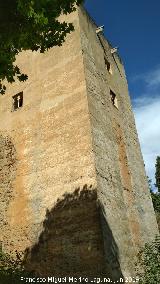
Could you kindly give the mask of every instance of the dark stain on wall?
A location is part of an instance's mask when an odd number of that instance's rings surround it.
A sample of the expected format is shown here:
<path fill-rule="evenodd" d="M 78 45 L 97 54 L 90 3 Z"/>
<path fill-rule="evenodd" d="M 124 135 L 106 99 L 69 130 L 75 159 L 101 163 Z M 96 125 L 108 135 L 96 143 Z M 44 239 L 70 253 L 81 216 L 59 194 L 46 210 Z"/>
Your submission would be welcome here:
<path fill-rule="evenodd" d="M 128 216 L 129 224 L 133 239 L 133 244 L 137 247 L 139 247 L 141 242 L 140 237 L 141 236 L 140 229 L 139 218 L 137 210 L 135 207 L 136 202 L 132 186 L 131 175 L 128 163 L 127 153 L 126 149 L 124 136 L 121 125 L 115 122 L 114 123 L 114 127 L 118 148 L 118 155 L 120 168 L 121 176 L 123 187 L 123 194 L 128 214 Z"/>
<path fill-rule="evenodd" d="M 114 126 L 116 137 L 118 148 L 119 160 L 121 175 L 123 185 L 124 189 L 124 190 L 128 191 L 132 191 L 131 176 L 128 164 L 128 162 L 126 150 L 125 144 L 123 136 L 123 132 L 121 127 L 119 123 L 114 122 Z"/>

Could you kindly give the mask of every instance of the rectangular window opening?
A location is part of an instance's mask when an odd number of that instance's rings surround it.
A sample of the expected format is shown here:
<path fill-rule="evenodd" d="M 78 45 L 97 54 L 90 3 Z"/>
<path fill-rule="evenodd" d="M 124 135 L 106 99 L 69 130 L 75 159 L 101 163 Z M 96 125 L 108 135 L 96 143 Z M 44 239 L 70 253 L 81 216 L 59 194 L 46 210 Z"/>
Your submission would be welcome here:
<path fill-rule="evenodd" d="M 106 68 L 109 73 L 112 74 L 113 74 L 112 71 L 112 70 L 110 62 L 105 58 L 107 57 L 104 57 L 105 63 Z"/>
<path fill-rule="evenodd" d="M 110 98 L 113 105 L 118 109 L 118 102 L 116 94 L 111 90 L 110 91 Z"/>
<path fill-rule="evenodd" d="M 12 97 L 13 101 L 13 111 L 14 111 L 22 107 L 23 105 L 23 92 L 21 92 L 17 94 Z"/>

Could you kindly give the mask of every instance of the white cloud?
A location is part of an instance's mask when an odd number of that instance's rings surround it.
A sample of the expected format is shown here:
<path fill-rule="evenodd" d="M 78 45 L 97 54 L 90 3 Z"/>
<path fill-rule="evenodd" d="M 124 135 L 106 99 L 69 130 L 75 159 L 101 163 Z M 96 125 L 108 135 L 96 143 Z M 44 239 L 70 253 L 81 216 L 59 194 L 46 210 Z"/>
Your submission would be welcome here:
<path fill-rule="evenodd" d="M 156 70 L 145 75 L 140 77 L 145 81 L 147 80 L 146 92 L 137 99 L 134 100 L 134 110 L 136 122 L 137 129 L 141 146 L 142 153 L 144 158 L 147 174 L 152 180 L 152 183 L 155 183 L 155 166 L 156 158 L 160 153 L 160 69 L 156 69 Z M 156 87 L 156 90 L 151 88 L 152 86 Z M 155 74 L 155 78 L 151 75 Z M 157 93 L 159 88 L 159 94 Z"/>
<path fill-rule="evenodd" d="M 149 88 L 153 88 L 155 89 L 160 87 L 160 66 L 157 67 L 153 70 L 152 70 L 149 72 L 143 74 L 139 74 L 132 77 L 131 80 L 133 82 L 140 81 L 144 81 L 146 84 L 146 88 L 151 89 Z"/>
<path fill-rule="evenodd" d="M 156 87 L 154 88 L 160 87 L 160 68 L 156 68 L 154 71 L 150 72 L 144 76 L 144 79 L 147 84 L 149 88 L 154 87 Z"/>

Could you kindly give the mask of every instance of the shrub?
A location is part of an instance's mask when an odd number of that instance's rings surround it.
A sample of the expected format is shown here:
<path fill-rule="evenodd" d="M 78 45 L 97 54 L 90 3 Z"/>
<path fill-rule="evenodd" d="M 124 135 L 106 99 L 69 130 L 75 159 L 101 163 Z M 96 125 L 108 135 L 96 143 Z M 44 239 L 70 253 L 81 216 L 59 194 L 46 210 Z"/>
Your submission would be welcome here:
<path fill-rule="evenodd" d="M 138 263 L 137 270 L 140 281 L 139 284 L 156 284 L 160 283 L 160 238 L 158 235 L 153 242 L 149 244 L 145 244 L 144 248 L 141 250 L 138 256 Z"/>

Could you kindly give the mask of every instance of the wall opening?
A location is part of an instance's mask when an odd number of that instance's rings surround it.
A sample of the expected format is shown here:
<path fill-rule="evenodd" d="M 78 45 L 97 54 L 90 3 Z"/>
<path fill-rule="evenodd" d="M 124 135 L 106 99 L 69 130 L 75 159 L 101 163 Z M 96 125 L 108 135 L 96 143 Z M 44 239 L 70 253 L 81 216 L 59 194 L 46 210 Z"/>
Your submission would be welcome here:
<path fill-rule="evenodd" d="M 23 105 L 23 92 L 21 92 L 17 94 L 12 97 L 13 101 L 13 111 L 14 111 L 22 107 Z"/>
<path fill-rule="evenodd" d="M 110 96 L 112 104 L 118 109 L 118 102 L 116 94 L 111 90 L 110 91 Z"/>
<path fill-rule="evenodd" d="M 105 62 L 105 66 L 107 70 L 110 74 L 113 74 L 112 71 L 111 65 L 109 61 L 105 58 L 107 57 L 104 57 Z"/>

